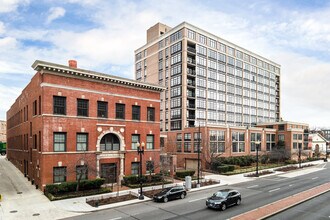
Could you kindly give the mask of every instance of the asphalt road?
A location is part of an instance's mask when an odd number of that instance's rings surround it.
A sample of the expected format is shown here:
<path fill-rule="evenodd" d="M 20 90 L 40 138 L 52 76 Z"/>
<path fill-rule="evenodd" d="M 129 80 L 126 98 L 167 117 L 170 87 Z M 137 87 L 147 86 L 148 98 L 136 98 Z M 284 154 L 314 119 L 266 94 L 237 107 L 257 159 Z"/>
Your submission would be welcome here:
<path fill-rule="evenodd" d="M 330 179 L 330 173 L 328 169 L 323 169 L 319 171 L 295 177 L 275 176 L 262 177 L 253 181 L 243 183 L 229 186 L 230 187 L 221 187 L 189 193 L 186 198 L 168 202 L 169 203 L 155 203 L 151 201 L 143 203 L 125 206 L 84 215 L 78 217 L 68 218 L 69 219 L 86 219 L 101 220 L 105 219 L 109 220 L 130 219 L 141 219 L 145 220 L 150 219 L 154 220 L 169 219 L 203 219 L 207 220 L 216 219 L 228 219 L 232 217 L 245 212 L 262 206 L 289 196 L 328 182 Z M 238 207 L 236 206 L 228 208 L 225 212 L 207 209 L 205 205 L 205 199 L 220 188 L 233 188 L 240 191 L 242 195 L 242 204 Z M 325 166 L 330 168 L 330 163 Z M 297 219 L 294 217 L 292 218 L 284 218 L 287 219 Z M 316 198 L 316 204 L 320 201 Z"/>
<path fill-rule="evenodd" d="M 330 211 L 329 206 L 330 196 L 330 192 L 321 195 L 305 202 L 298 205 L 292 208 L 282 212 L 269 218 L 266 219 L 269 220 L 285 220 L 289 219 L 310 220 L 325 220 L 325 219 L 329 220 L 330 218 Z"/>

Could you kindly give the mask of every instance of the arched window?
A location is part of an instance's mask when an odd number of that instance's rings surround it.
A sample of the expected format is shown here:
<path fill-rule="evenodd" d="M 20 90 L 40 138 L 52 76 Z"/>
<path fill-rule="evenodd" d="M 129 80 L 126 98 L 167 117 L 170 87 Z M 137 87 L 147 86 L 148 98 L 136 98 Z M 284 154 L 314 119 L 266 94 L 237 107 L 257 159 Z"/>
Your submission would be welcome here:
<path fill-rule="evenodd" d="M 118 151 L 120 148 L 120 143 L 119 138 L 115 135 L 110 133 L 106 135 L 101 139 L 100 146 L 100 150 L 103 151 Z"/>

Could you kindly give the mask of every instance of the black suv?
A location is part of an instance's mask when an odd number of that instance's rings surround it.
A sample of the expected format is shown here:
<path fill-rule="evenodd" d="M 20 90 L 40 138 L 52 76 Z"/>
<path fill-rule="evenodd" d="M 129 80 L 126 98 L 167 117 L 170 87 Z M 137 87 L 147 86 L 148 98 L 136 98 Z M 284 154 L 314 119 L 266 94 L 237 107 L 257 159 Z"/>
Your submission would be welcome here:
<path fill-rule="evenodd" d="M 184 199 L 187 193 L 186 192 L 185 188 L 182 186 L 174 186 L 176 187 L 171 187 L 163 189 L 162 191 L 154 195 L 153 198 L 154 201 L 162 201 L 165 203 L 169 201 L 170 200 L 179 198 Z"/>
<path fill-rule="evenodd" d="M 222 189 L 224 190 L 219 190 L 206 200 L 206 205 L 208 208 L 219 209 L 223 211 L 228 207 L 234 205 L 240 205 L 241 203 L 241 195 L 237 190 L 229 189 Z"/>

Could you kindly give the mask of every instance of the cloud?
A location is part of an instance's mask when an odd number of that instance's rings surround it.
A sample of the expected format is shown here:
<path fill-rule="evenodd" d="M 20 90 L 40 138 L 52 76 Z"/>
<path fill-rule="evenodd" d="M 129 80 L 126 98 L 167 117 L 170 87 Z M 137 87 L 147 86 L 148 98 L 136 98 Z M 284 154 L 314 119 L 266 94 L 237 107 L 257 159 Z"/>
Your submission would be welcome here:
<path fill-rule="evenodd" d="M 330 81 L 329 45 L 330 41 L 330 7 L 326 5 L 318 8 L 295 8 L 269 1 L 256 1 L 252 4 L 248 1 L 238 1 L 230 4 L 226 1 L 220 1 L 215 4 L 186 0 L 178 1 L 172 0 L 155 3 L 149 0 L 133 1 L 124 0 L 112 1 L 98 1 L 94 5 L 92 0 L 67 0 L 50 9 L 46 20 L 47 30 L 42 23 L 33 23 L 33 27 L 18 22 L 19 26 L 12 25 L 1 20 L 0 25 L 0 69 L 1 79 L 9 78 L 11 73 L 19 73 L 25 77 L 30 77 L 34 72 L 30 67 L 35 59 L 39 59 L 62 64 L 67 64 L 68 59 L 77 59 L 79 67 L 130 78 L 134 78 L 134 50 L 146 44 L 146 30 L 157 22 L 161 22 L 173 27 L 184 21 L 188 22 L 220 37 L 269 59 L 281 65 L 281 112 L 284 119 L 291 121 L 306 122 L 312 125 L 330 125 L 327 109 L 330 104 L 327 98 L 330 94 L 326 83 Z M 26 1 L 12 1 L 11 10 L 15 10 Z M 58 25 L 52 25 L 53 21 L 66 15 L 66 11 L 70 11 L 70 19 L 58 19 Z M 44 3 L 45 11 L 53 5 Z M 1 103 L 11 99 L 0 97 Z M 0 14 L 3 6 L 0 2 Z M 320 57 L 323 52 L 325 56 Z M 24 42 L 34 42 L 29 44 Z"/>
<path fill-rule="evenodd" d="M 25 5 L 29 4 L 29 0 L 0 0 L 0 13 L 7 13 L 11 12 L 16 11 L 17 7 L 21 5 Z"/>
<path fill-rule="evenodd" d="M 49 14 L 47 18 L 45 23 L 48 24 L 49 24 L 53 21 L 64 16 L 66 11 L 65 10 L 64 8 L 60 7 L 52 7 L 51 9 L 50 7 L 48 14 L 49 12 Z"/>

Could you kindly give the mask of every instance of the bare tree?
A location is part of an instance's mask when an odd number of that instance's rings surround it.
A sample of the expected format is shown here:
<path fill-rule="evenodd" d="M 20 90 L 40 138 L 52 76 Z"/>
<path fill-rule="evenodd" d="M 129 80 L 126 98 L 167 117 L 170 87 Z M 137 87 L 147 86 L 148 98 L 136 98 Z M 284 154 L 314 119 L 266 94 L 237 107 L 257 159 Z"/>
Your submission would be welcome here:
<path fill-rule="evenodd" d="M 77 186 L 76 187 L 76 191 L 79 191 L 80 185 L 82 180 L 84 180 L 88 178 L 88 175 L 95 174 L 96 176 L 97 171 L 95 165 L 95 156 L 86 152 L 85 152 L 81 154 L 81 155 L 78 159 L 78 160 L 71 164 L 72 165 L 67 168 L 67 175 L 75 175 L 76 177 Z"/>

